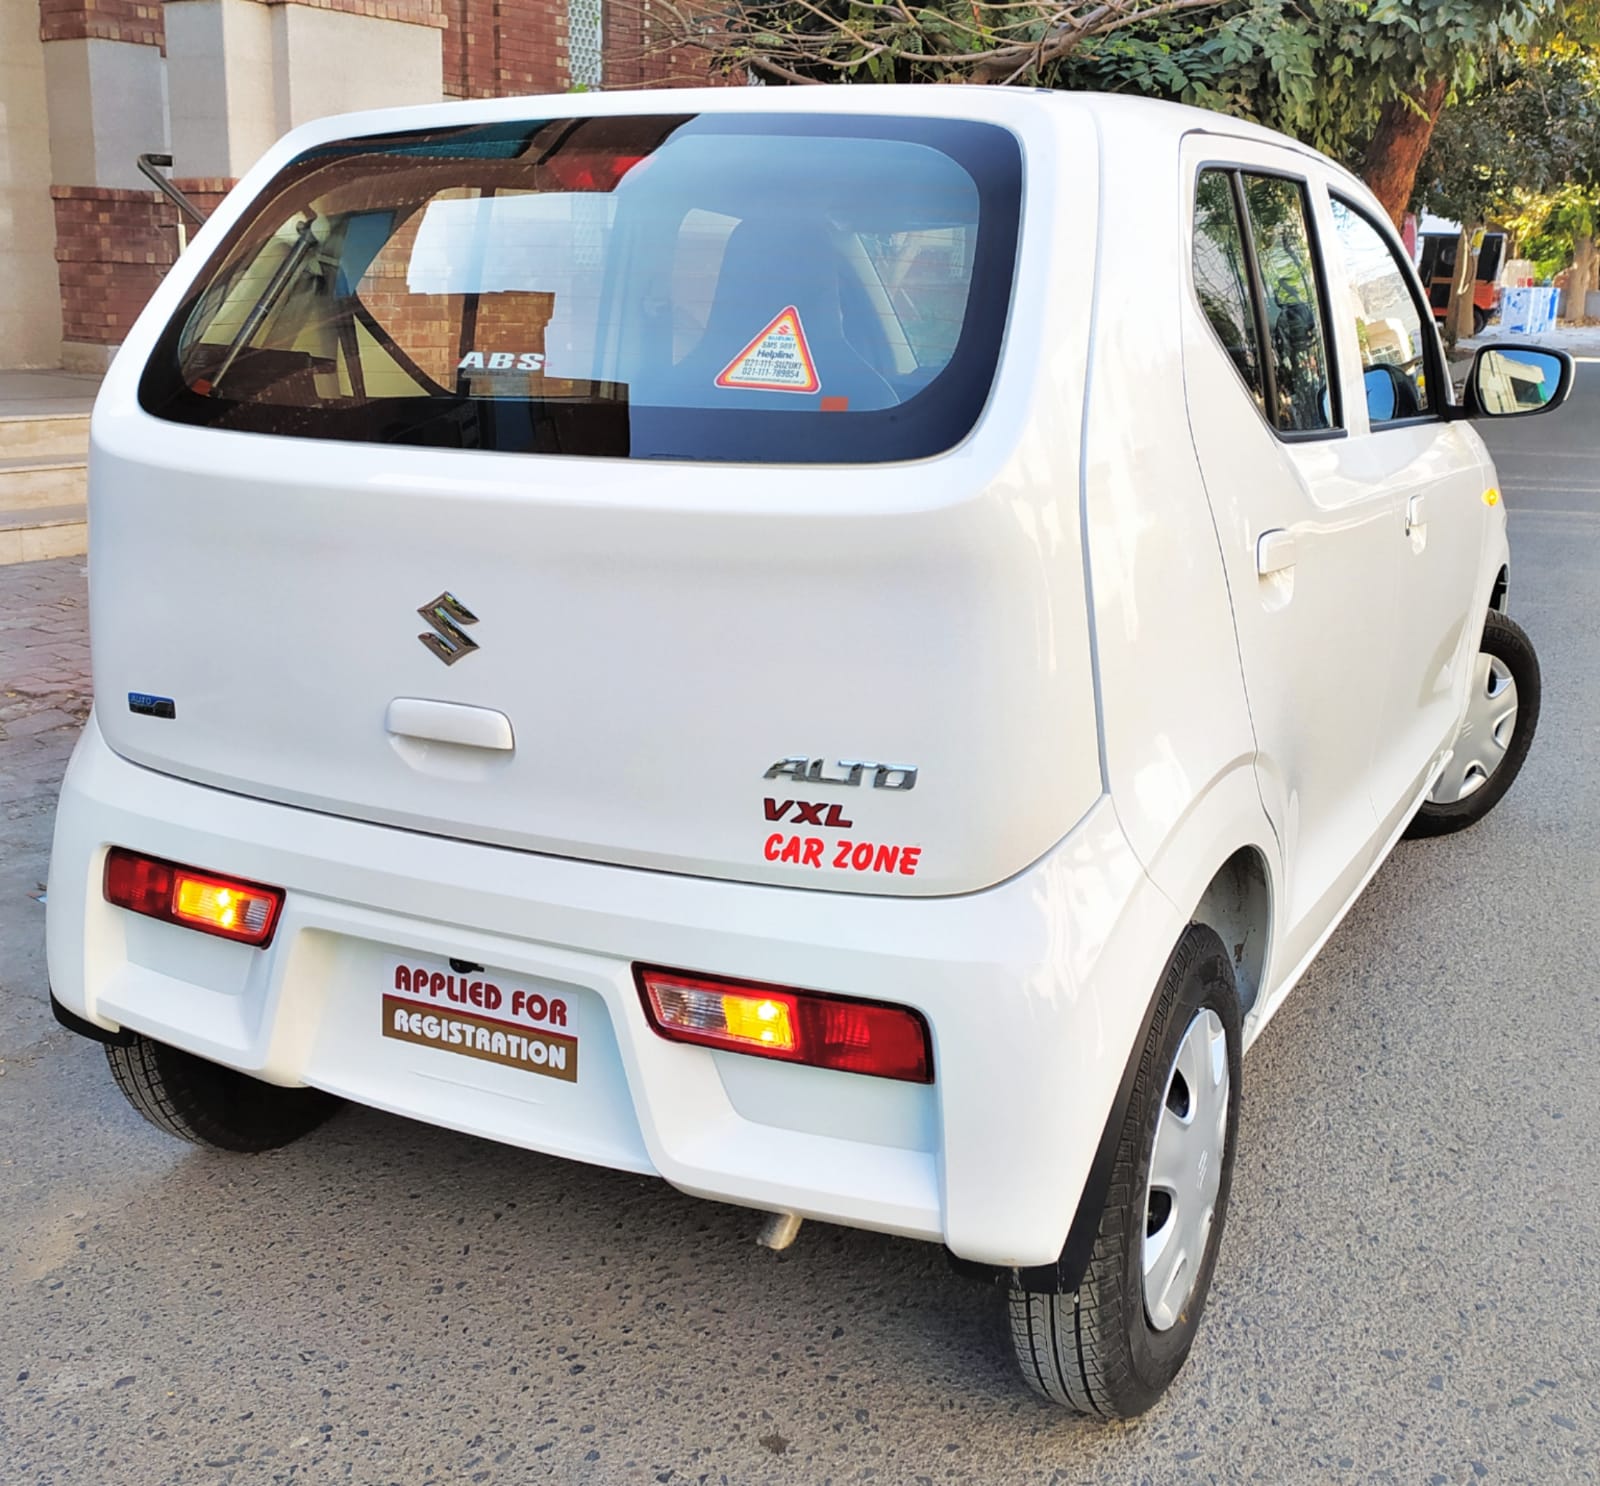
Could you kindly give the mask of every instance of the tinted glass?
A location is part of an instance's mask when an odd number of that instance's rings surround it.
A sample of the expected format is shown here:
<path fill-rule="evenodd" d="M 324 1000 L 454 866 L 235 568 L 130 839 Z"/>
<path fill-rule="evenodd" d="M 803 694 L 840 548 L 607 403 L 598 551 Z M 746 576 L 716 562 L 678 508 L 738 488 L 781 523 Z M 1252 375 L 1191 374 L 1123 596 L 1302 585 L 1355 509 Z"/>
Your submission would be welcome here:
<path fill-rule="evenodd" d="M 521 122 L 344 141 L 306 152 L 272 183 L 204 272 L 152 358 L 140 390 L 147 410 L 181 422 L 306 437 L 572 454 L 769 462 L 868 462 L 929 456 L 959 443 L 980 415 L 993 378 L 1010 296 L 1020 197 L 1020 151 L 1007 130 L 961 121 L 710 114 Z"/>
<path fill-rule="evenodd" d="M 1215 334 L 1263 411 L 1265 407 L 1258 340 L 1249 284 L 1249 271 L 1229 173 L 1212 169 L 1201 174 L 1197 183 L 1193 254 L 1193 267 L 1197 296 Z"/>
<path fill-rule="evenodd" d="M 1345 202 L 1333 200 L 1334 250 L 1342 260 L 1349 291 L 1348 314 L 1353 321 L 1363 368 L 1369 416 L 1374 424 L 1418 416 L 1430 410 L 1424 325 L 1409 276 L 1385 238 L 1373 224 Z"/>
<path fill-rule="evenodd" d="M 1328 346 L 1311 245 L 1304 188 L 1299 182 L 1277 177 L 1245 175 L 1244 182 L 1253 240 L 1261 275 L 1275 393 L 1273 420 L 1282 431 L 1319 431 L 1335 426 Z"/>

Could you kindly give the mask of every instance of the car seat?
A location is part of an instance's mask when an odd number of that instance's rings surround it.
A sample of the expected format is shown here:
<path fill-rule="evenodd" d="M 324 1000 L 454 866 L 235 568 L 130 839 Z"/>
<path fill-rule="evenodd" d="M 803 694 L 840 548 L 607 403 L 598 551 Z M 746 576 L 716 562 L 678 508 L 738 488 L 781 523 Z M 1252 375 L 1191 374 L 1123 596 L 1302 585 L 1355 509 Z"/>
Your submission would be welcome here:
<path fill-rule="evenodd" d="M 844 398 L 850 411 L 890 408 L 899 402 L 886 380 L 856 351 L 845 336 L 840 288 L 843 261 L 822 226 L 781 220 L 745 220 L 728 237 L 704 335 L 677 365 L 643 369 L 630 382 L 630 400 L 644 405 L 776 410 L 817 405 L 821 398 Z M 717 385 L 717 379 L 786 307 L 795 307 L 820 387 L 812 394 Z"/>

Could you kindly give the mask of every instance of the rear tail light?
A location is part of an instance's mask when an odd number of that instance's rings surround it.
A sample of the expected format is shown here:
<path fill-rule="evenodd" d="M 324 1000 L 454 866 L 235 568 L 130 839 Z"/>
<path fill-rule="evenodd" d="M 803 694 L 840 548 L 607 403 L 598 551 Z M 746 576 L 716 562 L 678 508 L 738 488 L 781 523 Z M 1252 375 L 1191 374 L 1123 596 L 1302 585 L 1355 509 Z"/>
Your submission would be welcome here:
<path fill-rule="evenodd" d="M 282 890 L 201 871 L 115 847 L 108 853 L 104 881 L 104 897 L 112 904 L 140 914 L 259 947 L 270 942 L 285 897 Z"/>
<path fill-rule="evenodd" d="M 647 1018 L 656 1032 L 666 1039 L 808 1065 L 921 1083 L 934 1082 L 928 1027 L 920 1014 L 908 1008 L 785 989 L 764 984 L 712 978 L 642 966 L 634 968 Z"/>

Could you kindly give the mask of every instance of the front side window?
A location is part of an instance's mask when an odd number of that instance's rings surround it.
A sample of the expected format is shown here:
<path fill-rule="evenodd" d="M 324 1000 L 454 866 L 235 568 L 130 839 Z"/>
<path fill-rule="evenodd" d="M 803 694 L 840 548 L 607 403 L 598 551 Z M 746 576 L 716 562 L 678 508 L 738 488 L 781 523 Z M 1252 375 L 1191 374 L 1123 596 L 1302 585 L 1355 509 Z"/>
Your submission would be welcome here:
<path fill-rule="evenodd" d="M 1243 183 L 1260 283 L 1271 370 L 1271 419 L 1285 433 L 1326 431 L 1337 426 L 1327 336 L 1309 228 L 1305 186 L 1286 177 L 1245 174 Z"/>
<path fill-rule="evenodd" d="M 1379 230 L 1356 209 L 1336 198 L 1331 201 L 1335 250 L 1341 258 L 1349 295 L 1347 314 L 1353 321 L 1361 358 L 1369 419 L 1374 426 L 1419 416 L 1433 411 L 1427 381 L 1427 336 L 1412 280 Z"/>
<path fill-rule="evenodd" d="M 1263 413 L 1266 407 L 1256 320 L 1250 285 L 1250 271 L 1234 196 L 1232 174 L 1224 170 L 1204 170 L 1197 181 L 1193 250 L 1193 270 L 1197 296 L 1211 328 Z"/>
<path fill-rule="evenodd" d="M 961 120 L 705 114 L 536 120 L 351 139 L 307 150 L 274 180 L 203 272 L 152 356 L 140 388 L 145 410 L 175 421 L 280 435 L 529 452 L 755 462 L 874 462 L 930 456 L 960 443 L 982 412 L 994 377 L 1010 300 L 1021 199 L 1021 151 L 1008 130 Z"/>

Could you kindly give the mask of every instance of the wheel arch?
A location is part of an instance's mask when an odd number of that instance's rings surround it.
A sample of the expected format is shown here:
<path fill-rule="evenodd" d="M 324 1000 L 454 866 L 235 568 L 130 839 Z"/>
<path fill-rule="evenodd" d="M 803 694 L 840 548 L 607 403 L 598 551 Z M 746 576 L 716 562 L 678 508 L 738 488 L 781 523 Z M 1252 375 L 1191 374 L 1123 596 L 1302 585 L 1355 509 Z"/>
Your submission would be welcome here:
<path fill-rule="evenodd" d="M 1236 847 L 1211 871 L 1178 938 L 1162 961 L 1166 965 L 1189 929 L 1198 925 L 1212 931 L 1223 944 L 1234 972 L 1241 1021 L 1265 993 L 1272 946 L 1273 883 L 1271 861 L 1266 850 L 1256 843 Z M 1153 980 L 1142 1017 L 1059 1258 L 1054 1264 L 1016 1270 L 1016 1280 L 1022 1290 L 1066 1294 L 1082 1283 L 1106 1201 L 1115 1152 L 1131 1098 L 1134 1081 L 1161 990 L 1161 974 Z"/>
<path fill-rule="evenodd" d="M 1249 845 L 1238 848 L 1219 866 L 1199 896 L 1190 915 L 1190 922 L 1213 928 L 1227 949 L 1233 966 L 1241 1016 L 1247 1015 L 1261 998 L 1266 982 L 1272 939 L 1273 903 L 1272 881 L 1267 856 L 1259 847 Z"/>
<path fill-rule="evenodd" d="M 1284 901 L 1281 890 L 1285 869 L 1267 789 L 1253 754 L 1236 760 L 1201 792 L 1147 868 L 1152 880 L 1186 921 L 1212 927 L 1228 948 L 1238 984 L 1242 1016 L 1263 1000 L 1271 987 L 1275 910 Z M 1290 801 L 1279 798 L 1275 807 L 1286 815 Z"/>

